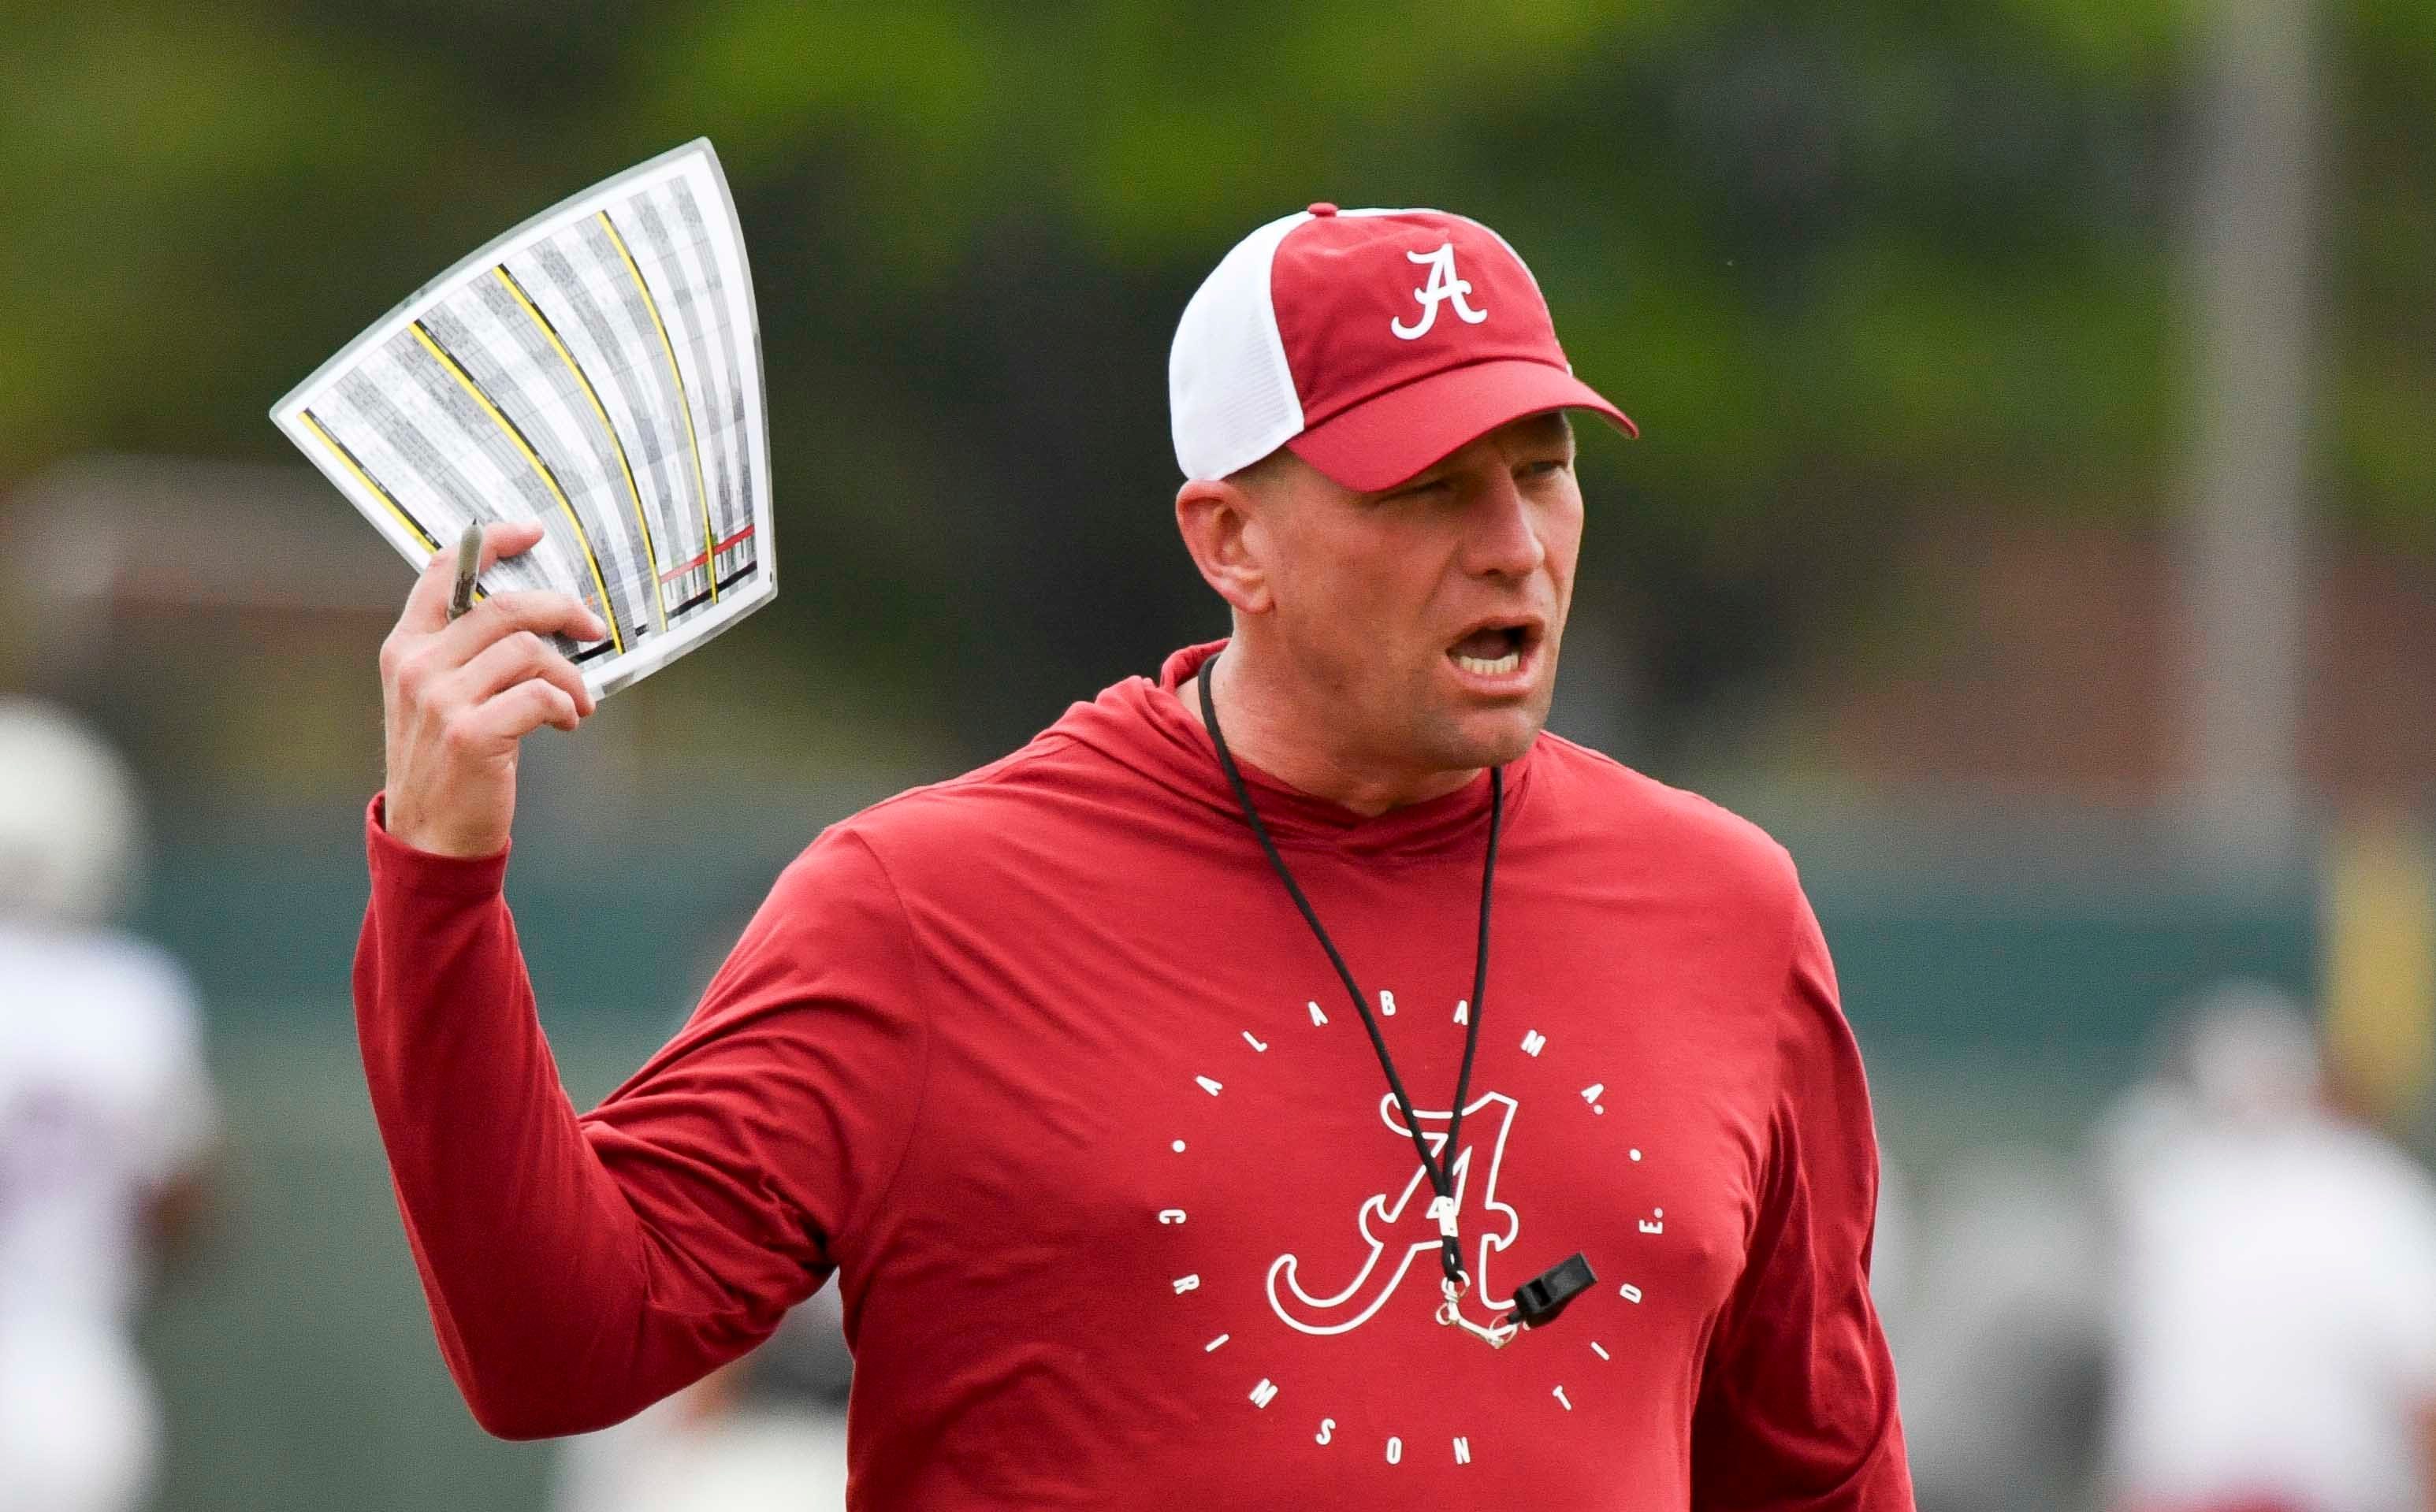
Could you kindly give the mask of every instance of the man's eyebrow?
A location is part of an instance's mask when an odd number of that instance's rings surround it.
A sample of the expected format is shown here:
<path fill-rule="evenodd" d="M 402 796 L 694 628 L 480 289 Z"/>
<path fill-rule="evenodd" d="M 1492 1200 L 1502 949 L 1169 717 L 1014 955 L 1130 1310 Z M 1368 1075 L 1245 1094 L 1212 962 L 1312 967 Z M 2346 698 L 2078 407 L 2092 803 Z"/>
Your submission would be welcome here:
<path fill-rule="evenodd" d="M 1574 429 L 1569 415 L 1562 409 L 1520 418 L 1509 423 L 1506 428 L 1522 430 L 1526 444 L 1538 446 L 1563 442 L 1570 450 L 1574 438 Z M 1401 483 L 1378 492 L 1373 496 L 1383 499 L 1419 490 L 1442 479 L 1451 458 L 1444 458 Z"/>
<path fill-rule="evenodd" d="M 1573 441 L 1573 428 L 1569 415 L 1562 409 L 1524 418 L 1520 424 L 1529 443 L 1535 444 Z"/>
<path fill-rule="evenodd" d="M 1446 462 L 1442 460 L 1402 482 L 1377 493 L 1374 496 L 1382 500 L 1416 492 L 1443 480 L 1446 475 Z"/>

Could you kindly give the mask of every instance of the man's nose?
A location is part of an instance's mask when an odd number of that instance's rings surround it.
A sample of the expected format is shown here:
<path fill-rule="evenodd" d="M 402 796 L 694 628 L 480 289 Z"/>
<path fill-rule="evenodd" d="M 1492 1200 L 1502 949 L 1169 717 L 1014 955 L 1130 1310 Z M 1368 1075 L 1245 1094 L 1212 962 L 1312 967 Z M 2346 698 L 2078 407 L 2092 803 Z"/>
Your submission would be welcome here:
<path fill-rule="evenodd" d="M 1483 485 L 1474 497 L 1466 521 L 1465 567 L 1474 575 L 1522 579 L 1537 571 L 1547 556 L 1539 532 L 1539 521 L 1528 499 L 1510 474 L 1501 468 Z"/>

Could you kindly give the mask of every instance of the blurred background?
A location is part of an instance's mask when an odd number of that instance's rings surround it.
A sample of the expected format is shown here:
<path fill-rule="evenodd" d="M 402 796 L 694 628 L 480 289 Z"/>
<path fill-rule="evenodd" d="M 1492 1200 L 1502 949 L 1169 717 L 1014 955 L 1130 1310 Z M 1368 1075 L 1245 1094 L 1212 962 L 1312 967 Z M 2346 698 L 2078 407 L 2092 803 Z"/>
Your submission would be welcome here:
<path fill-rule="evenodd" d="M 1532 262 L 1576 368 L 1641 421 L 1643 442 L 1584 433 L 1591 521 L 1554 727 L 1756 818 L 1793 849 L 1826 928 L 1877 1097 L 1889 1193 L 1878 1284 L 1903 1367 L 1923 1507 L 2100 1506 L 2137 1491 L 2142 1380 L 2141 1297 L 2188 1292 L 2139 1241 L 2163 1142 L 2274 1116 L 2326 1132 L 2380 1172 L 2376 1212 L 2421 1211 L 2436 1018 L 2436 8 L 2422 0 L 1599 2 L 737 1 L 524 8 L 440 0 L 8 7 L 0 99 L 0 688 L 70 711 L 120 753 L 147 821 L 128 929 L 183 971 L 218 1112 L 202 1206 L 137 1325 L 161 1423 L 154 1506 L 192 1509 L 571 1507 L 562 1449 L 493 1443 L 475 1430 L 438 1364 L 355 1063 L 346 975 L 364 896 L 360 810 L 380 778 L 375 652 L 410 573 L 267 421 L 273 400 L 425 279 L 527 215 L 681 140 L 711 136 L 735 188 L 760 304 L 786 591 L 705 653 L 612 700 L 580 736 L 532 742 L 511 895 L 569 1089 L 596 1099 L 671 1030 L 779 866 L 822 826 L 893 790 L 971 767 L 1225 621 L 1174 537 L 1164 357 L 1184 299 L 1243 232 L 1311 200 L 1447 206 L 1495 224 Z M 2436 1401 L 2436 1337 L 2379 1378 L 2414 1413 Z M 2436 1315 L 2436 1259 L 2394 1261 L 2392 1316 Z M 2227 1246 L 2303 1219 L 2236 1204 L 2224 1230 Z M 776 1395 L 834 1410 L 826 1364 Z M 16 980 L 9 1013 L 74 1011 Z"/>

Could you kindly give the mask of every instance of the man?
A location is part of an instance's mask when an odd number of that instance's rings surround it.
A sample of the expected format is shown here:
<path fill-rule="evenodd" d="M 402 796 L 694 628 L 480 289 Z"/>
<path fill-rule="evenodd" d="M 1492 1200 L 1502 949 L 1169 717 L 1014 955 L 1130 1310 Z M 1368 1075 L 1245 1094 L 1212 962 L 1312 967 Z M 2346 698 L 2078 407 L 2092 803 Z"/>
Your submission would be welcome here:
<path fill-rule="evenodd" d="M 1049 1506 L 1908 1507 L 1891 1372 L 1866 1287 L 1875 1156 L 1863 1078 L 1818 933 L 1784 853 L 1743 822 L 1542 732 L 1583 525 L 1567 409 L 1628 420 L 1569 372 L 1533 276 L 1494 232 L 1457 216 L 1314 207 L 1259 229 L 1227 255 L 1184 312 L 1170 365 L 1181 534 L 1198 570 L 1231 608 L 1235 635 L 1110 688 L 1007 758 L 834 826 L 784 874 L 683 1033 L 592 1115 L 574 1114 L 553 1074 L 501 894 L 519 737 L 590 713 L 579 677 L 538 636 L 600 633 L 569 600 L 504 595 L 448 625 L 445 563 L 426 572 L 384 652 L 390 787 L 368 819 L 374 889 L 356 976 L 373 1096 L 445 1357 L 481 1423 L 503 1435 L 556 1434 L 614 1421 L 745 1350 L 834 1271 L 857 1357 L 848 1441 L 858 1509 Z M 526 549 L 537 529 L 496 528 L 496 550 Z"/>
<path fill-rule="evenodd" d="M 142 848 L 135 785 L 113 751 L 76 720 L 30 699 L 0 699 L 0 1507 L 36 1512 L 129 1512 L 147 1503 L 162 1445 L 158 1407 L 132 1339 L 134 1314 L 152 1266 L 188 1239 L 202 1211 L 218 1113 L 202 1053 L 200 1020 L 183 972 L 157 948 L 114 928 Z"/>
<path fill-rule="evenodd" d="M 2118 1104 L 2098 1142 L 2117 1237 L 2105 1454 L 2107 1504 L 2132 1512 L 2422 1512 L 2436 1507 L 2436 1185 L 2410 1156 L 2343 1108 L 2340 1081 L 2328 1079 L 2305 1009 L 2277 987 L 2236 980 L 2215 987 L 2184 1016 L 2169 1063 Z"/>

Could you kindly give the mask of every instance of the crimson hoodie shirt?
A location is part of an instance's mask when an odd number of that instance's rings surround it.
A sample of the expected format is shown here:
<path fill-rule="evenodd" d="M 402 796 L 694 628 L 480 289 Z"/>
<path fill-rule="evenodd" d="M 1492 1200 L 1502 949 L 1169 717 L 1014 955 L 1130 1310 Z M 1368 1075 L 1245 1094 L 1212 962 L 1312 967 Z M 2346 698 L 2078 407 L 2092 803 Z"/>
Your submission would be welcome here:
<path fill-rule="evenodd" d="M 447 1364 L 483 1427 L 512 1438 L 575 1433 L 613 1423 L 747 1349 L 834 1273 L 857 1364 L 849 1414 L 850 1506 L 863 1512 L 1051 1507 L 1909 1508 L 1892 1370 L 1866 1286 L 1876 1167 L 1867 1090 L 1820 935 L 1785 853 L 1748 823 L 1550 734 L 1508 768 L 1486 1001 L 1469 1004 L 1489 782 L 1366 819 L 1244 769 L 1262 816 L 1374 1006 L 1425 1135 L 1441 1144 L 1469 1019 L 1481 1034 L 1453 1173 L 1472 1319 L 1493 1322 L 1519 1284 L 1579 1250 L 1599 1277 L 1559 1318 L 1499 1349 L 1437 1321 L 1439 1254 L 1419 1159 L 1353 1005 L 1247 829 L 1205 734 L 1172 693 L 1217 647 L 1195 648 L 1108 690 L 993 766 L 894 798 L 826 830 L 785 871 L 682 1032 L 595 1111 L 576 1115 L 556 1080 L 502 891 L 507 858 L 443 859 L 400 844 L 369 815 L 372 897 L 354 973 L 361 1050 L 403 1215 Z"/>

